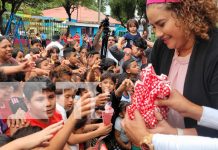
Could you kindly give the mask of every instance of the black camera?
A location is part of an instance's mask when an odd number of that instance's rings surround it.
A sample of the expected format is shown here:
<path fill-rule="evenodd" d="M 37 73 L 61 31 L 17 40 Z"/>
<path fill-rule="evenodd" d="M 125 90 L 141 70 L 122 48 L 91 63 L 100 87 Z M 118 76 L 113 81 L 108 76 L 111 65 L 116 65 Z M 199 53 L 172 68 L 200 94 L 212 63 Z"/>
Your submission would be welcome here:
<path fill-rule="evenodd" d="M 104 28 L 109 27 L 109 18 L 107 16 L 105 19 L 101 21 L 100 26 L 103 26 Z"/>
<path fill-rule="evenodd" d="M 110 25 L 108 16 L 107 15 L 105 19 L 101 21 L 100 26 L 101 28 L 103 25 L 103 30 L 104 34 L 108 35 L 110 32 L 110 28 L 109 27 Z"/>
<path fill-rule="evenodd" d="M 101 55 L 101 59 L 105 58 L 106 57 L 107 49 L 108 38 L 110 33 L 110 28 L 109 27 L 110 25 L 108 16 L 107 15 L 105 19 L 101 21 L 100 27 L 104 26 L 103 27 L 103 31 L 102 42 Z"/>

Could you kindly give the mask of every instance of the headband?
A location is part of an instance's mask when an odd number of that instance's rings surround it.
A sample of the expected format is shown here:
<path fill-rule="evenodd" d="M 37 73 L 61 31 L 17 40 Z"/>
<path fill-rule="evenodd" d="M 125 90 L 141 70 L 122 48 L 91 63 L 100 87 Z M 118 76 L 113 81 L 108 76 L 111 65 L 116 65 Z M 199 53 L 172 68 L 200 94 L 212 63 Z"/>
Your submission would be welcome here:
<path fill-rule="evenodd" d="M 179 0 L 147 0 L 147 5 L 157 3 L 178 3 L 181 1 Z"/>

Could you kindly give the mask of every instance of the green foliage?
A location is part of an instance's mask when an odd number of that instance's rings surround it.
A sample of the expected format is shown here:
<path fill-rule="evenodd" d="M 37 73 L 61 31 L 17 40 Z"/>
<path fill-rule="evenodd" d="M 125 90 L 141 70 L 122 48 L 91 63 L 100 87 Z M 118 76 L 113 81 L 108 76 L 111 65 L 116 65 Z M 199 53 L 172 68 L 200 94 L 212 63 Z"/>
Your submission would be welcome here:
<path fill-rule="evenodd" d="M 117 19 L 121 22 L 121 25 L 125 26 L 125 23 L 130 19 L 135 17 L 135 11 L 137 10 L 138 13 L 136 14 L 138 15 L 140 20 L 144 17 L 145 17 L 146 6 L 145 5 L 146 1 L 144 0 L 127 0 L 123 1 L 119 0 L 110 0 L 110 2 L 109 4 L 111 8 L 111 12 L 112 16 L 113 17 Z"/>
<path fill-rule="evenodd" d="M 111 11 L 112 17 L 117 18 L 121 23 L 121 25 L 126 26 L 124 25 L 127 21 L 128 20 L 135 17 L 134 16 L 134 15 L 136 8 L 137 1 L 135 0 L 125 0 L 125 3 L 124 1 L 116 0 L 111 0 L 109 4 L 111 8 Z"/>
<path fill-rule="evenodd" d="M 72 6 L 72 5 L 76 5 L 80 4 L 81 5 L 97 11 L 98 9 L 98 1 L 94 0 L 36 0 L 6 0 L 6 7 L 7 11 L 10 11 L 12 7 L 11 3 L 17 3 L 15 4 L 21 3 L 20 8 L 19 6 L 18 12 L 21 13 L 33 15 L 41 15 L 41 11 L 46 10 L 44 9 L 49 9 L 58 7 L 62 7 L 64 5 L 68 4 Z M 106 0 L 100 0 L 102 1 L 101 10 L 103 13 L 105 10 Z M 2 4 L 3 3 L 0 3 L 0 7 Z"/>
<path fill-rule="evenodd" d="M 146 1 L 144 0 L 137 0 L 137 6 L 138 14 L 137 14 L 140 18 L 141 19 L 143 17 L 147 18 L 146 15 Z"/>

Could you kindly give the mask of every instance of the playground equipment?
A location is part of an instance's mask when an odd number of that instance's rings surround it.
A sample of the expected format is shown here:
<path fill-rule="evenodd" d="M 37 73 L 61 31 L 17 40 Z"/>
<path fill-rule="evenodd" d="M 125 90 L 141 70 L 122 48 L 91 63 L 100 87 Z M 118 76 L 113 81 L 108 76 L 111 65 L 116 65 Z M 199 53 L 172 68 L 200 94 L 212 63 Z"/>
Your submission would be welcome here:
<path fill-rule="evenodd" d="M 14 14 L 11 14 L 6 26 L 5 35 L 6 36 L 10 36 L 10 34 L 12 34 L 11 38 L 13 39 L 13 47 L 17 39 L 20 46 L 20 48 L 23 52 L 24 51 L 23 42 L 24 44 L 26 40 L 26 42 L 28 49 L 30 49 L 29 40 L 24 26 L 24 22 L 23 22 L 22 18 Z M 12 24 L 14 29 L 12 29 L 13 31 L 13 33 L 10 32 L 12 27 Z M 25 40 L 21 40 L 22 39 L 23 39 Z"/>

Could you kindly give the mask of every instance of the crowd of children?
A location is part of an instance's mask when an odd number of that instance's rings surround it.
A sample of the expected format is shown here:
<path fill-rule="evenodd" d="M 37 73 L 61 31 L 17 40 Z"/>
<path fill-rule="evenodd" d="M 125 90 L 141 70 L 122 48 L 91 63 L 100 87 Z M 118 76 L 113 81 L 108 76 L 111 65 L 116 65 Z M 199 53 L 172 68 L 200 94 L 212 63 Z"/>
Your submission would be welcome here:
<path fill-rule="evenodd" d="M 132 146 L 131 142 L 126 136 L 124 131 L 121 126 L 121 121 L 124 116 L 126 107 L 131 103 L 131 95 L 133 91 L 134 83 L 137 79 L 141 69 L 147 65 L 148 52 L 146 53 L 147 46 L 146 42 L 137 31 L 138 27 L 137 21 L 132 19 L 127 22 L 128 33 L 123 37 L 118 40 L 115 36 L 110 36 L 108 42 L 108 53 L 106 58 L 101 59 L 99 45 L 101 46 L 101 42 L 99 38 L 100 34 L 96 35 L 93 45 L 84 39 L 82 47 L 79 43 L 78 39 L 69 41 L 62 46 L 60 35 L 54 35 L 51 42 L 45 47 L 42 46 L 42 41 L 36 38 L 31 40 L 31 48 L 28 53 L 13 48 L 10 40 L 3 36 L 0 37 L 0 100 L 0 129 L 1 133 L 0 144 L 0 149 L 56 149 L 71 149 L 75 150 L 80 149 L 94 149 L 98 144 L 100 150 L 102 145 L 110 149 L 125 149 L 130 150 Z M 110 125 L 105 125 L 102 121 L 102 112 L 106 103 L 109 102 L 114 111 Z"/>

